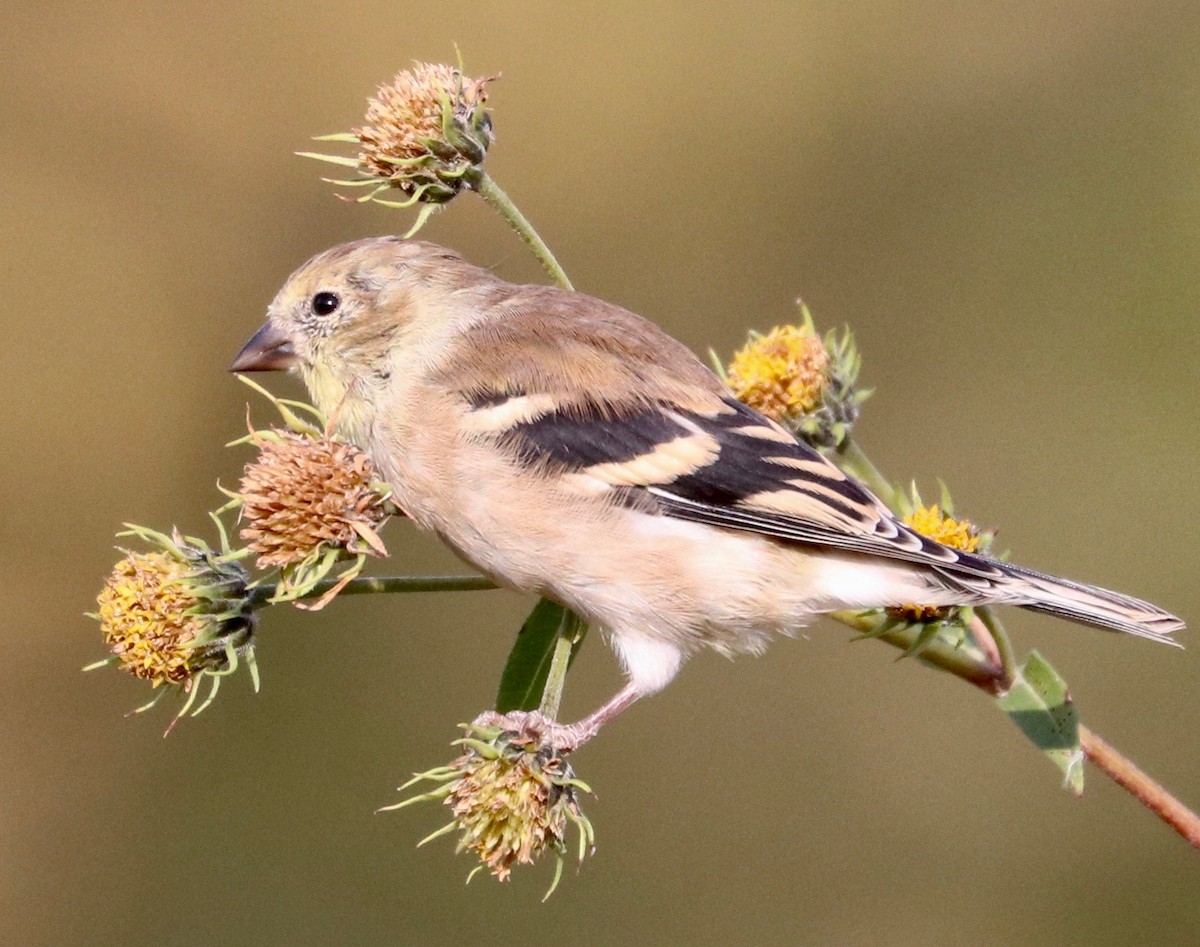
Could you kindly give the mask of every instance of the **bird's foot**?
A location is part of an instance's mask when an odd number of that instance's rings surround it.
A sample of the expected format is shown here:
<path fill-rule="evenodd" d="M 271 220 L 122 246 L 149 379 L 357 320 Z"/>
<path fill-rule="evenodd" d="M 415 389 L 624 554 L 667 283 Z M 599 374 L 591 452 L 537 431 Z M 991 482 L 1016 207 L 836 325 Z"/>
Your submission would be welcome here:
<path fill-rule="evenodd" d="M 513 711 L 506 714 L 490 711 L 479 715 L 472 723 L 477 726 L 493 728 L 531 738 L 564 754 L 571 752 L 593 738 L 599 730 L 599 725 L 590 724 L 587 719 L 574 724 L 561 724 L 547 717 L 538 711 Z"/>

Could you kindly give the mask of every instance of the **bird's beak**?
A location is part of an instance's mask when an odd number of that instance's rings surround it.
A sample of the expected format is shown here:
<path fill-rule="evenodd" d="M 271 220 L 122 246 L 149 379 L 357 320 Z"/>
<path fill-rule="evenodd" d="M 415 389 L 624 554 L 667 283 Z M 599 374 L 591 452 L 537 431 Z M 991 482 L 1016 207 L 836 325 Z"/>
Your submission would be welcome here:
<path fill-rule="evenodd" d="M 298 358 L 290 340 L 272 321 L 267 321 L 244 346 L 234 360 L 230 367 L 231 372 L 276 371 L 290 369 L 298 363 Z"/>

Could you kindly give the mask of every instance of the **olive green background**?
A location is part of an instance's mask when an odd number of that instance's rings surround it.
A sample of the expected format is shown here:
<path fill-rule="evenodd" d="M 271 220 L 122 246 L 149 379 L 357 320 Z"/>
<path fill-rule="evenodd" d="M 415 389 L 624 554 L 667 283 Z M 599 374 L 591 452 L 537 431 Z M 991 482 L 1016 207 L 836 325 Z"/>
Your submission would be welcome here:
<path fill-rule="evenodd" d="M 161 739 L 169 711 L 122 719 L 147 693 L 117 671 L 78 672 L 103 653 L 95 624 L 82 617 L 115 557 L 112 535 L 122 521 L 201 531 L 248 454 L 220 446 L 243 432 L 247 393 L 225 370 L 286 274 L 312 253 L 348 238 L 407 229 L 408 213 L 338 203 L 316 164 L 293 157 L 310 135 L 350 128 L 376 85 L 414 58 L 453 60 L 456 41 L 474 74 L 504 73 L 491 99 L 498 138 L 487 166 L 539 227 L 580 288 L 648 315 L 695 348 L 728 352 L 749 330 L 788 320 L 802 294 L 820 325 L 853 324 L 875 394 L 858 429 L 862 443 L 895 478 L 951 483 L 961 511 L 999 530 L 1019 562 L 1144 595 L 1195 621 L 1200 615 L 1196 578 L 1200 148 L 1200 8 L 1185 2 L 602 4 L 477 3 L 8 3 L 3 10 L 0 250 L 4 276 L 3 669 L 0 673 L 0 943 L 28 945 L 393 944 L 1186 944 L 1200 939 L 1200 856 L 1094 770 L 1083 800 L 1059 791 L 1057 773 L 983 696 L 824 621 L 758 659 L 696 658 L 665 693 L 636 707 L 575 758 L 599 837 L 599 851 L 542 906 L 549 866 L 462 886 L 471 862 L 446 840 L 413 849 L 443 818 L 433 807 L 374 816 L 409 772 L 447 760 L 455 724 L 488 707 L 511 638 L 530 602 L 504 592 L 339 601 L 319 615 L 280 608 L 263 616 L 260 695 L 239 675 L 206 714 Z M 1200 657 L 1020 613 L 1006 614 L 1019 649 L 1040 648 L 1068 679 L 1085 719 L 1193 803 L 1200 804 Z M 470 194 L 424 231 L 515 280 L 541 278 L 523 246 Z M 566 715 L 584 714 L 619 683 L 615 662 L 598 637 L 588 642 L 569 684 Z M 391 573 L 461 569 L 432 539 L 399 522 L 386 529 Z"/>

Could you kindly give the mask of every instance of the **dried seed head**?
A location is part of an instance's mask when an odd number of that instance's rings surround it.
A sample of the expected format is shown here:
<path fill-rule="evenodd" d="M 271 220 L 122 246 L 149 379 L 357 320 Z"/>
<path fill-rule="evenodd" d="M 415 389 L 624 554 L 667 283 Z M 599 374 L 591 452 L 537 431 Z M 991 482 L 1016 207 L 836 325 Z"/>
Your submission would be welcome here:
<path fill-rule="evenodd" d="M 375 485 L 375 469 L 369 458 L 354 446 L 334 438 L 277 429 L 254 438 L 260 451 L 257 459 L 246 466 L 238 494 L 242 502 L 241 519 L 245 525 L 239 536 L 257 556 L 257 567 L 264 569 L 292 566 L 321 557 L 327 550 L 340 549 L 352 554 L 387 555 L 376 531 L 389 517 L 387 498 Z"/>
<path fill-rule="evenodd" d="M 373 463 L 359 448 L 330 435 L 330 421 L 311 405 L 278 398 L 251 380 L 241 375 L 239 379 L 266 397 L 278 410 L 286 427 L 251 432 L 232 444 L 250 443 L 258 449 L 258 457 L 245 468 L 238 493 L 226 491 L 232 499 L 225 509 L 237 507 L 244 527 L 239 536 L 248 543 L 247 552 L 256 554 L 258 568 L 281 570 L 269 602 L 295 601 L 300 608 L 321 609 L 364 568 L 368 556 L 386 557 L 387 551 L 376 532 L 397 509 L 390 503 L 391 489 L 377 481 Z M 317 589 L 340 561 L 353 561 L 322 589 Z M 298 601 L 319 594 L 311 606 Z M 301 417 L 310 414 L 316 424 Z"/>
<path fill-rule="evenodd" d="M 358 145 L 357 157 L 307 152 L 298 154 L 354 170 L 360 176 L 348 180 L 326 179 L 332 184 L 366 191 L 355 200 L 403 208 L 422 205 L 416 221 L 406 235 L 411 238 L 438 207 L 454 198 L 464 188 L 478 187 L 483 178 L 483 163 L 493 139 L 491 117 L 485 107 L 488 83 L 494 78 L 469 79 L 457 68 L 440 64 L 416 63 L 412 69 L 400 72 L 369 101 L 363 125 L 352 132 L 321 136 L 315 140 Z M 398 191 L 404 197 L 399 201 L 380 196 Z"/>
<path fill-rule="evenodd" d="M 568 807 L 578 810 L 573 790 L 555 782 L 565 764 L 545 751 L 525 744 L 508 744 L 498 756 L 490 760 L 471 750 L 459 763 L 462 773 L 447 801 L 463 832 L 461 845 L 474 852 L 501 882 L 507 879 L 514 864 L 532 864 L 537 856 L 549 849 L 561 853 L 565 848 Z"/>
<path fill-rule="evenodd" d="M 411 195 L 421 186 L 429 188 L 421 199 L 433 203 L 450 199 L 462 186 L 462 168 L 481 164 L 492 141 L 490 118 L 484 108 L 488 79 L 467 79 L 459 69 L 441 64 L 416 63 L 412 69 L 399 72 L 390 84 L 383 85 L 369 102 L 364 125 L 353 132 L 361 146 L 359 162 L 364 173 L 385 180 Z"/>
<path fill-rule="evenodd" d="M 450 808 L 455 819 L 425 841 L 453 831 L 460 832 L 458 851 L 474 851 L 484 866 L 500 881 L 508 880 L 513 866 L 532 864 L 543 854 L 552 853 L 557 859 L 555 877 L 546 898 L 552 893 L 558 882 L 567 848 L 567 824 L 574 824 L 578 832 L 578 856 L 581 861 L 594 846 L 594 830 L 579 806 L 578 793 L 591 790 L 578 779 L 558 751 L 532 737 L 467 725 L 468 737 L 455 742 L 468 748 L 465 754 L 448 766 L 421 774 L 401 789 L 425 779 L 441 783 L 440 787 L 387 808 L 396 809 L 417 801 L 441 799 Z"/>

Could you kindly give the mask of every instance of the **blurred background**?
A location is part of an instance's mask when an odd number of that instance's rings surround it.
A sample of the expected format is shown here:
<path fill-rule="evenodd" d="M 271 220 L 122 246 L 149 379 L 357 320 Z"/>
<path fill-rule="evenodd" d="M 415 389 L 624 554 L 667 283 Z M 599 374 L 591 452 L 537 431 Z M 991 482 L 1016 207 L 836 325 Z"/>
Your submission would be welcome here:
<path fill-rule="evenodd" d="M 1059 790 L 1059 774 L 982 695 L 827 622 L 755 659 L 696 658 L 668 691 L 636 707 L 575 758 L 599 835 L 599 851 L 542 906 L 550 865 L 462 886 L 472 862 L 445 840 L 413 849 L 444 817 L 434 806 L 375 816 L 410 772 L 448 760 L 456 723 L 486 709 L 527 601 L 505 592 L 342 600 L 317 615 L 280 607 L 264 616 L 260 637 L 261 695 L 238 675 L 206 713 L 162 739 L 171 710 L 123 719 L 148 694 L 118 671 L 78 672 L 104 653 L 96 624 L 83 617 L 116 557 L 113 534 L 123 521 L 201 531 L 249 455 L 220 445 L 242 434 L 248 393 L 225 370 L 287 273 L 314 252 L 346 239 L 408 229 L 408 213 L 337 202 L 319 164 L 291 156 L 313 136 L 355 126 L 368 94 L 414 58 L 453 61 L 457 42 L 472 75 L 502 74 L 490 97 L 498 137 L 487 166 L 540 229 L 580 288 L 649 316 L 696 349 L 729 353 L 750 330 L 789 320 L 801 294 L 822 326 L 853 325 L 875 391 L 857 433 L 881 468 L 936 495 L 936 478 L 1024 564 L 1143 595 L 1196 622 L 1198 255 L 1200 248 L 1200 6 L 1086 0 L 961 4 L 479 3 L 159 3 L 8 0 L 3 9 L 0 251 L 5 275 L 4 340 L 4 646 L 0 686 L 0 942 L 14 944 L 675 944 L 1195 944 L 1200 916 L 1200 856 L 1095 770 L 1080 801 Z M 1064 673 L 1086 721 L 1194 805 L 1200 804 L 1200 657 L 1020 613 L 1005 615 L 1021 653 L 1036 646 Z M 434 219 L 423 233 L 516 280 L 543 279 L 522 244 L 471 194 Z M 567 692 L 566 716 L 585 714 L 618 684 L 618 669 L 598 637 L 586 644 Z M 388 573 L 462 570 L 435 541 L 398 522 L 387 527 Z"/>

